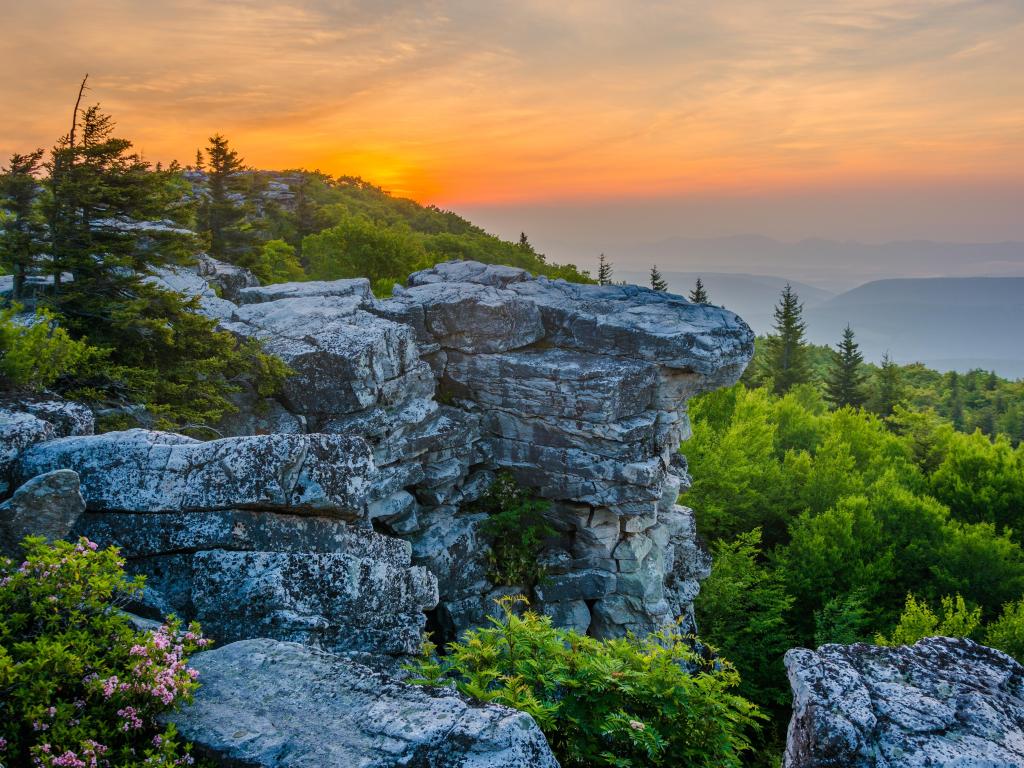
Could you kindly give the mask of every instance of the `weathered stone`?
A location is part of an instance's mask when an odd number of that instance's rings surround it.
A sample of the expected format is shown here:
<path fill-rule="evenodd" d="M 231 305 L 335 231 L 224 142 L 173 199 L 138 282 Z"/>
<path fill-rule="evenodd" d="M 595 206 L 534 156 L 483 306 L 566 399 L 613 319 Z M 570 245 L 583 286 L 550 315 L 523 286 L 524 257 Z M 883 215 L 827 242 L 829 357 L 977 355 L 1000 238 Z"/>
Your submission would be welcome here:
<path fill-rule="evenodd" d="M 471 353 L 499 352 L 528 345 L 542 338 L 544 330 L 539 309 L 533 302 L 523 300 L 513 294 L 490 287 L 467 283 L 436 283 L 396 290 L 392 298 L 381 303 L 375 311 L 405 322 L 420 331 L 421 340 L 434 342 L 447 349 Z"/>
<path fill-rule="evenodd" d="M 354 413 L 387 401 L 392 404 L 405 387 L 388 383 L 406 376 L 417 382 L 432 381 L 429 366 L 419 360 L 412 329 L 361 310 L 362 299 L 357 295 L 300 297 L 247 305 L 238 308 L 229 327 L 236 333 L 263 341 L 265 350 L 280 357 L 294 372 L 283 384 L 283 400 L 291 411 L 308 415 Z"/>
<path fill-rule="evenodd" d="M 298 641 L 331 651 L 398 655 L 418 652 L 424 620 L 423 611 L 437 605 L 437 581 L 427 571 L 404 562 L 361 557 L 351 552 L 312 553 L 262 552 L 239 552 L 213 550 L 196 553 L 193 558 L 191 599 L 195 616 L 211 636 L 227 641 L 272 635 L 276 639 Z"/>
<path fill-rule="evenodd" d="M 235 307 L 233 303 L 219 296 L 207 280 L 200 276 L 192 269 L 185 267 L 166 267 L 155 270 L 146 280 L 162 288 L 179 294 L 187 299 L 197 299 L 199 313 L 214 320 L 225 322 L 231 319 Z"/>
<path fill-rule="evenodd" d="M 259 281 L 251 271 L 239 266 L 217 260 L 204 254 L 197 258 L 193 270 L 210 285 L 216 287 L 222 297 L 233 302 L 237 302 L 243 289 L 252 286 L 259 286 Z"/>
<path fill-rule="evenodd" d="M 585 601 L 578 600 L 561 602 L 545 602 L 542 609 L 544 614 L 550 617 L 554 626 L 575 631 L 580 634 L 586 634 L 590 626 L 591 620 L 591 613 Z"/>
<path fill-rule="evenodd" d="M 259 768 L 323 768 L 327 766 L 372 768 L 558 768 L 540 730 L 528 715 L 498 705 L 472 705 L 450 690 L 420 688 L 395 681 L 362 665 L 291 643 L 262 639 L 238 642 L 193 656 L 190 665 L 198 670 L 201 685 L 192 704 L 169 716 L 184 740 L 194 743 L 199 753 L 223 764 L 255 766 Z"/>
<path fill-rule="evenodd" d="M 1024 667 L 1005 654 L 966 639 L 927 638 L 909 647 L 882 647 L 864 644 L 822 646 L 816 651 L 793 648 L 784 658 L 794 697 L 784 764 L 787 768 L 921 768 L 932 766 L 970 766 L 1002 768 L 1024 765 Z"/>
<path fill-rule="evenodd" d="M 10 499 L 0 505 L 0 553 L 15 557 L 20 553 L 19 543 L 26 535 L 41 536 L 50 541 L 68 538 L 85 507 L 79 488 L 79 478 L 75 472 L 68 470 L 56 470 L 33 478 L 18 488 Z"/>
<path fill-rule="evenodd" d="M 239 290 L 236 299 L 240 305 L 276 301 L 282 299 L 321 297 L 355 297 L 365 301 L 373 300 L 369 280 L 365 278 L 356 278 L 331 281 L 314 281 L 279 283 L 263 286 L 247 287 Z"/>
<path fill-rule="evenodd" d="M 562 575 L 546 576 L 536 588 L 539 599 L 546 603 L 563 601 L 597 599 L 610 594 L 615 591 L 616 581 L 616 575 L 605 571 L 593 570 L 586 570 Z"/>
<path fill-rule="evenodd" d="M 614 422 L 639 415 L 649 407 L 656 378 L 656 367 L 646 363 L 558 349 L 530 349 L 506 353 L 469 355 L 449 351 L 445 373 L 449 389 L 457 396 L 470 399 L 484 407 L 501 409 L 528 416 L 547 416 L 601 423 Z"/>
<path fill-rule="evenodd" d="M 36 445 L 21 455 L 16 465 L 17 473 L 22 479 L 57 469 L 72 469 L 78 472 L 87 506 L 92 511 L 121 510 L 147 512 L 250 508 L 318 511 L 354 517 L 363 516 L 369 479 L 375 469 L 368 448 L 362 439 L 335 435 L 275 435 L 231 438 L 203 443 L 180 435 L 142 430 L 131 430 L 94 436 L 65 438 Z"/>

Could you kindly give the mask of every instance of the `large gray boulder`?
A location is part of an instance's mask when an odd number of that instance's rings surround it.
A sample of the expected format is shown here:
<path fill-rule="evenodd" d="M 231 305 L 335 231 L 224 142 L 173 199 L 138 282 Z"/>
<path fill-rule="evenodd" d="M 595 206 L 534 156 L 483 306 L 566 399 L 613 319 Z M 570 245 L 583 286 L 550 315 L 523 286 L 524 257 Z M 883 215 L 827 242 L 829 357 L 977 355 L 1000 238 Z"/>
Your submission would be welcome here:
<path fill-rule="evenodd" d="M 335 435 L 274 435 L 242 437 L 203 442 L 175 434 L 136 429 L 93 436 L 64 438 L 34 445 L 17 459 L 16 472 L 21 479 L 58 469 L 73 469 L 80 475 L 82 492 L 89 510 L 150 512 L 250 508 L 317 512 L 357 518 L 363 515 L 368 485 L 375 468 L 367 445 L 361 438 Z"/>
<path fill-rule="evenodd" d="M 794 697 L 784 764 L 787 768 L 1014 768 L 1024 765 L 1024 667 L 1005 654 L 966 639 L 932 637 L 908 647 L 882 647 L 864 644 L 822 646 L 816 651 L 795 648 L 786 654 L 785 661 Z"/>
<path fill-rule="evenodd" d="M 85 503 L 80 491 L 78 474 L 69 470 L 57 470 L 33 478 L 17 489 L 11 498 L 0 505 L 0 553 L 13 557 L 19 554 L 19 542 L 26 536 L 41 536 L 50 541 L 68 538 L 85 509 Z"/>
<path fill-rule="evenodd" d="M 192 704 L 169 716 L 184 739 L 194 744 L 198 753 L 226 766 L 242 765 L 266 768 L 557 768 L 557 763 L 536 723 L 527 715 L 498 705 L 473 705 L 450 690 L 425 689 L 404 684 L 360 665 L 292 643 L 258 639 L 235 643 L 193 656 L 190 665 L 198 670 L 201 685 Z"/>

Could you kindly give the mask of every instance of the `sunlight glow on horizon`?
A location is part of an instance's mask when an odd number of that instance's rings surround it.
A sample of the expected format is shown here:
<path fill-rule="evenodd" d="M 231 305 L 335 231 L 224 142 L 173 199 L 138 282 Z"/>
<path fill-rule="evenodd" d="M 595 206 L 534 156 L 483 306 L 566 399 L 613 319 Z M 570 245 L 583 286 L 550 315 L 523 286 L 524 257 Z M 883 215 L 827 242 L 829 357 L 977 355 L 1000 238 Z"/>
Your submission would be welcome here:
<path fill-rule="evenodd" d="M 628 8 L 615 2 L 496 2 L 485 7 L 467 0 L 361 3 L 172 0 L 153 8 L 122 0 L 91 4 L 42 0 L 5 9 L 12 34 L 0 42 L 0 61 L 21 76 L 0 83 L 6 125 L 0 136 L 0 154 L 51 145 L 64 130 L 80 75 L 91 72 L 89 101 L 100 101 L 148 159 L 189 163 L 209 135 L 220 131 L 252 167 L 319 169 L 330 174 L 361 176 L 397 195 L 442 205 L 762 194 L 875 185 L 1024 180 L 1024 9 L 1012 0 L 979 3 L 956 0 L 849 0 L 824 7 L 810 0 L 643 3 Z"/>

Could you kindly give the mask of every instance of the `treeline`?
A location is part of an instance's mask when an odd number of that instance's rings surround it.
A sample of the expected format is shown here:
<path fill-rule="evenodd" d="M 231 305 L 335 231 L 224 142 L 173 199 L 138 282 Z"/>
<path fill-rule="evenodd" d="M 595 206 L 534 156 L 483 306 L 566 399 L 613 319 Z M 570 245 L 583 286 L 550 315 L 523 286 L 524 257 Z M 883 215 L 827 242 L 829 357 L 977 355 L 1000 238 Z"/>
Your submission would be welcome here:
<path fill-rule="evenodd" d="M 369 277 L 377 295 L 388 295 L 394 284 L 403 282 L 410 273 L 446 260 L 466 259 L 517 266 L 538 274 L 580 282 L 590 282 L 590 276 L 571 265 L 552 264 L 532 246 L 524 232 L 515 244 L 497 238 L 452 212 L 395 197 L 358 177 L 342 176 L 335 178 L 323 173 L 300 170 L 274 172 L 249 169 L 224 137 L 215 135 L 182 175 L 190 183 L 197 210 L 197 227 L 211 256 L 251 269 L 265 283 L 300 280 L 329 280 L 356 277 Z"/>

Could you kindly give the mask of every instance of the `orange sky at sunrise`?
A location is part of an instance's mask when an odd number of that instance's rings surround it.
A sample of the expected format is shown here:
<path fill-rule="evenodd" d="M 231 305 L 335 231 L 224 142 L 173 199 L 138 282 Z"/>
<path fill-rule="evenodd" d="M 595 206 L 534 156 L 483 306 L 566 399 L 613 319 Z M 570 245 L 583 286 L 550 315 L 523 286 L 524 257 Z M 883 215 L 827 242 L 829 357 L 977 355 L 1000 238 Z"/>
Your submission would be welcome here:
<path fill-rule="evenodd" d="M 2 0 L 3 16 L 0 153 L 50 145 L 65 128 L 79 78 L 89 71 L 92 101 L 101 101 L 150 159 L 189 161 L 208 135 L 222 131 L 253 167 L 305 167 L 365 177 L 399 194 L 448 205 L 741 194 L 893 184 L 1019 183 L 1024 178 L 1024 8 L 1018 0 L 981 2 L 856 0 L 823 4 L 809 0 L 689 2 L 307 2 L 67 2 Z"/>

